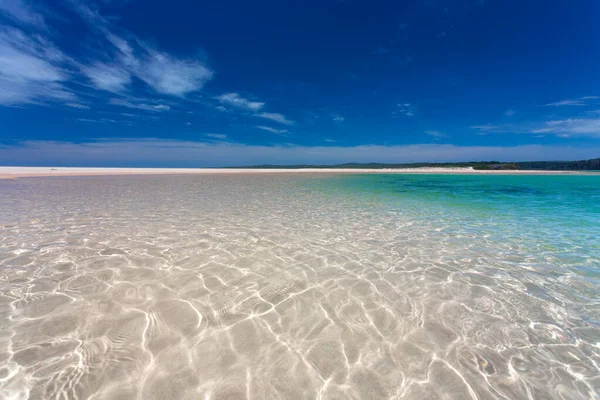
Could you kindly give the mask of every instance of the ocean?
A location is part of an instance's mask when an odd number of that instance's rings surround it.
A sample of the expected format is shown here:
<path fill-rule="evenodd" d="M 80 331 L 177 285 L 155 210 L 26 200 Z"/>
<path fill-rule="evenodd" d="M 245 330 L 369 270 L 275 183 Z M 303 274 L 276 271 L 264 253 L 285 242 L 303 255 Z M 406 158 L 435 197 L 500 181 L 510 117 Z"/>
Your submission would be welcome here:
<path fill-rule="evenodd" d="M 317 174 L 283 174 L 56 177 L 0 180 L 0 398 L 21 399 L 517 399 L 600 399 L 600 176 Z"/>

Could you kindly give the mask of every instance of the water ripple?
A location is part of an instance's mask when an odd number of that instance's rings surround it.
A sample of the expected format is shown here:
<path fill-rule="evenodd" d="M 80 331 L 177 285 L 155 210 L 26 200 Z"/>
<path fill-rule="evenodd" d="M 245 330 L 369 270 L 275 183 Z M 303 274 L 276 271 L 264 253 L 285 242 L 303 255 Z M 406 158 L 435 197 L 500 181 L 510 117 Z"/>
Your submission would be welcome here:
<path fill-rule="evenodd" d="M 531 240 L 530 233 L 517 228 L 529 223 L 499 218 L 483 222 L 472 213 L 448 213 L 431 203 L 395 205 L 371 193 L 360 198 L 354 190 L 336 193 L 337 177 L 281 176 L 156 176 L 23 179 L 0 184 L 0 398 L 30 398 L 85 399 L 131 398 L 148 399 L 195 398 L 452 399 L 581 399 L 600 398 L 600 311 L 597 243 L 577 243 L 568 235 L 554 237 L 553 241 Z M 495 196 L 549 196 L 547 191 L 512 186 L 491 193 Z M 451 190 L 446 183 L 414 182 L 401 190 Z"/>

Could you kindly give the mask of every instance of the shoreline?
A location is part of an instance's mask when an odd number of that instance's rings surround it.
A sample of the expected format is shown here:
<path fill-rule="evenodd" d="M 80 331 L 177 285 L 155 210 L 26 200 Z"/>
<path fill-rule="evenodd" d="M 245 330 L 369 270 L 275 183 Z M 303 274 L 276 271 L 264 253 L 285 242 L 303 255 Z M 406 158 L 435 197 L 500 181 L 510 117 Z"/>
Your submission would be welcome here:
<path fill-rule="evenodd" d="M 334 174 L 424 174 L 489 175 L 600 175 L 600 172 L 574 171 L 519 170 L 475 170 L 471 167 L 459 168 L 426 167 L 420 168 L 390 169 L 344 169 L 338 168 L 272 169 L 226 168 L 92 168 L 70 167 L 0 167 L 0 179 L 11 179 L 33 177 L 72 176 L 112 176 L 135 175 L 223 175 L 238 174 L 304 174 L 308 173 L 317 174 L 321 173 Z"/>

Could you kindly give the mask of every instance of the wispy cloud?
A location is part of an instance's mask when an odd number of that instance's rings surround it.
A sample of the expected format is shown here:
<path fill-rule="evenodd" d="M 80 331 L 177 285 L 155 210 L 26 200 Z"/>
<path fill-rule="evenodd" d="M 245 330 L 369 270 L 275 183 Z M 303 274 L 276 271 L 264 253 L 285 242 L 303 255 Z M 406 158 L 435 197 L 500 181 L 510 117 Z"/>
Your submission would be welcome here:
<path fill-rule="evenodd" d="M 399 103 L 398 105 L 397 103 L 398 111 L 399 112 L 393 112 L 393 115 L 397 115 L 397 113 L 399 113 L 405 116 L 411 117 L 415 115 L 416 109 L 416 108 L 413 104 L 409 103 Z"/>
<path fill-rule="evenodd" d="M 545 106 L 557 107 L 564 106 L 585 106 L 587 100 L 591 100 L 600 99 L 600 97 L 596 96 L 586 96 L 575 99 L 571 99 L 545 104 Z"/>
<path fill-rule="evenodd" d="M 565 138 L 578 136 L 600 138 L 600 118 L 570 118 L 566 119 L 543 121 L 531 121 L 518 124 L 505 124 L 497 125 L 491 124 L 470 126 L 470 128 L 478 131 L 478 134 L 483 135 L 498 133 L 525 134 L 534 134 L 539 136 L 539 134 L 556 136 Z"/>
<path fill-rule="evenodd" d="M 220 166 L 253 165 L 266 163 L 293 164 L 307 163 L 312 164 L 321 164 L 351 162 L 437 162 L 481 160 L 518 161 L 590 159 L 600 154 L 600 147 L 585 147 L 532 145 L 505 147 L 499 146 L 462 146 L 435 144 L 420 144 L 401 146 L 391 146 L 371 145 L 348 147 L 327 145 L 310 147 L 290 145 L 284 146 L 261 146 L 245 145 L 219 141 L 213 143 L 186 141 L 151 139 L 122 139 L 79 143 L 40 141 L 29 141 L 0 147 L 0 157 L 5 165 L 36 165 L 41 166 L 54 165 L 83 166 L 150 166 L 159 164 L 177 166 Z"/>
<path fill-rule="evenodd" d="M 159 93 L 168 95 L 179 96 L 185 96 L 186 94 L 200 90 L 208 80 L 212 78 L 213 72 L 201 62 L 193 60 L 183 60 L 177 59 L 153 49 L 149 49 L 146 57 L 139 60 L 133 71 L 142 80 Z"/>
<path fill-rule="evenodd" d="M 226 93 L 216 97 L 217 100 L 223 104 L 224 104 L 238 108 L 252 111 L 256 112 L 263 108 L 265 104 L 263 102 L 253 101 L 244 98 L 237 93 Z M 223 107 L 222 111 L 226 110 Z"/>
<path fill-rule="evenodd" d="M 288 130 L 281 130 L 266 126 L 256 126 L 256 128 L 274 133 L 279 134 L 289 133 L 288 132 Z"/>
<path fill-rule="evenodd" d="M 341 122 L 345 121 L 345 118 L 339 114 L 332 114 L 332 117 L 333 121 L 337 122 Z"/>
<path fill-rule="evenodd" d="M 170 106 L 163 104 L 156 104 L 134 103 L 126 100 L 118 99 L 110 99 L 109 104 L 119 106 L 135 109 L 139 109 L 141 110 L 159 112 L 168 111 L 172 108 Z"/>
<path fill-rule="evenodd" d="M 268 119 L 282 124 L 289 125 L 293 125 L 294 121 L 288 119 L 283 115 L 279 113 L 274 113 L 262 112 L 264 113 L 255 114 L 256 118 L 257 117 Z"/>
<path fill-rule="evenodd" d="M 428 130 L 424 133 L 435 138 L 443 138 L 448 137 L 448 135 L 444 133 L 437 130 Z"/>
<path fill-rule="evenodd" d="M 69 74 L 63 66 L 67 58 L 64 54 L 51 43 L 39 36 L 30 37 L 18 28 L 0 27 L 0 105 L 13 105 L 31 103 L 39 103 L 49 100 L 75 100 L 76 96 L 65 86 L 65 82 L 70 79 Z"/>
<path fill-rule="evenodd" d="M 96 63 L 90 66 L 81 66 L 81 72 L 90 79 L 95 88 L 102 90 L 113 92 L 120 92 L 124 91 L 131 81 L 131 75 L 129 71 L 120 66 L 108 65 L 101 63 Z"/>
<path fill-rule="evenodd" d="M 83 109 L 87 110 L 91 108 L 89 106 L 77 103 L 68 103 L 64 105 L 72 108 Z"/>
<path fill-rule="evenodd" d="M 532 133 L 545 133 L 554 134 L 563 137 L 579 136 L 600 137 L 600 119 L 594 119 L 588 118 L 586 119 L 574 119 L 554 120 L 545 122 L 545 126 L 544 127 L 533 130 Z"/>
<path fill-rule="evenodd" d="M 109 21 L 100 15 L 91 2 L 71 1 L 68 7 L 76 12 L 87 27 L 92 34 L 82 37 L 82 48 L 88 49 L 86 53 L 74 57 L 51 41 L 59 29 L 46 25 L 51 19 L 46 20 L 37 10 L 24 0 L 0 0 L 0 16 L 8 17 L 8 23 L 0 27 L 0 105 L 14 105 L 31 103 L 40 104 L 61 100 L 77 100 L 73 86 L 83 90 L 93 89 L 112 92 L 124 92 L 129 90 L 134 77 L 145 83 L 150 90 L 159 95 L 182 97 L 200 90 L 206 82 L 212 78 L 213 73 L 203 60 L 175 57 L 158 49 L 130 33 L 122 31 L 120 35 Z"/>
<path fill-rule="evenodd" d="M 470 126 L 470 128 L 479 131 L 478 134 L 485 135 L 489 133 L 498 133 L 502 131 L 503 127 L 502 125 L 484 124 L 486 125 L 478 125 Z"/>
<path fill-rule="evenodd" d="M 113 119 L 103 118 L 95 119 L 83 118 L 79 118 L 75 121 L 89 123 L 117 123 L 117 121 Z"/>
<path fill-rule="evenodd" d="M 46 25 L 43 16 L 33 9 L 33 7 L 22 0 L 0 0 L 0 14 L 4 14 L 18 22 L 36 27 L 40 29 L 45 29 Z"/>
<path fill-rule="evenodd" d="M 205 134 L 204 136 L 215 139 L 220 140 L 225 140 L 227 139 L 227 135 L 223 134 L 219 134 L 209 133 L 210 134 Z"/>
<path fill-rule="evenodd" d="M 512 109 L 509 109 L 505 111 L 504 115 L 508 117 L 511 117 L 515 115 L 516 114 L 516 110 Z"/>
<path fill-rule="evenodd" d="M 105 40 L 110 43 L 117 52 L 114 58 L 115 65 L 109 67 L 112 69 L 110 76 L 102 78 L 108 79 L 108 86 L 98 86 L 98 88 L 112 91 L 115 88 L 128 83 L 127 74 L 138 78 L 160 94 L 182 97 L 189 93 L 200 90 L 209 79 L 213 78 L 213 72 L 201 60 L 177 58 L 155 48 L 151 45 L 129 33 L 125 34 L 129 39 L 115 33 L 112 24 L 94 9 L 81 2 L 74 2 L 74 7 L 83 19 L 88 22 L 93 30 L 104 36 Z M 90 78 L 98 85 L 98 81 L 93 74 Z M 82 72 L 86 72 L 86 67 L 83 67 Z"/>

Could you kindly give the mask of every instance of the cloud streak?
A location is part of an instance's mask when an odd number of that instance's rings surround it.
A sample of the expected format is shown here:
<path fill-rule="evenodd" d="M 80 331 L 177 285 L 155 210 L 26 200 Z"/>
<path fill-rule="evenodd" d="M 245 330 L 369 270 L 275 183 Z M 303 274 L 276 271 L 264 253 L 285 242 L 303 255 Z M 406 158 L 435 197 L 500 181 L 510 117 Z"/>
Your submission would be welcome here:
<path fill-rule="evenodd" d="M 581 136 L 596 137 L 600 138 L 600 119 L 595 119 L 589 118 L 585 119 L 579 118 L 581 119 L 568 119 L 547 121 L 544 127 L 534 130 L 531 132 L 537 134 L 544 133 L 554 134 L 563 137 Z"/>
<path fill-rule="evenodd" d="M 267 131 L 273 133 L 277 134 L 281 134 L 288 133 L 288 130 L 281 130 L 266 126 L 256 126 L 256 128 Z"/>
<path fill-rule="evenodd" d="M 596 96 L 586 96 L 575 99 L 571 99 L 545 104 L 544 106 L 552 107 L 571 106 L 585 106 L 587 100 L 591 100 L 600 99 L 600 97 Z"/>
<path fill-rule="evenodd" d="M 444 138 L 448 137 L 448 135 L 444 133 L 437 130 L 429 130 L 425 131 L 425 135 L 426 134 L 433 137 L 438 139 L 440 138 Z"/>
<path fill-rule="evenodd" d="M 210 134 L 205 134 L 204 136 L 214 139 L 221 140 L 225 140 L 227 139 L 227 135 L 223 134 L 212 134 L 208 133 Z"/>
<path fill-rule="evenodd" d="M 81 71 L 85 76 L 89 78 L 93 85 L 97 89 L 118 93 L 124 91 L 131 82 L 131 75 L 129 71 L 119 66 L 103 64 L 104 63 L 96 63 L 89 66 L 82 66 Z"/>
<path fill-rule="evenodd" d="M 216 100 L 225 105 L 237 108 L 251 111 L 256 112 L 260 110 L 264 107 L 265 103 L 256 101 L 252 101 L 242 97 L 237 93 L 226 93 L 216 97 Z"/>
<path fill-rule="evenodd" d="M 168 111 L 172 108 L 170 106 L 163 104 L 155 104 L 135 103 L 128 101 L 120 99 L 111 99 L 108 104 L 125 107 L 133 109 L 138 109 L 147 111 L 158 112 Z"/>
<path fill-rule="evenodd" d="M 67 103 L 66 106 L 73 108 L 89 110 L 90 108 L 89 106 L 77 103 Z"/>
<path fill-rule="evenodd" d="M 274 113 L 262 112 L 264 113 L 255 114 L 256 118 L 257 117 L 268 119 L 285 125 L 293 125 L 295 122 L 286 118 L 285 116 L 279 113 Z"/>
<path fill-rule="evenodd" d="M 70 75 L 63 66 L 67 57 L 50 42 L 39 36 L 30 37 L 21 30 L 16 28 L 0 27 L 0 105 L 13 105 L 33 103 L 38 104 L 50 100 L 73 100 L 77 97 L 65 86 L 65 82 L 70 79 Z"/>
<path fill-rule="evenodd" d="M 33 26 L 39 29 L 46 29 L 46 24 L 42 15 L 37 12 L 22 0 L 0 0 L 0 14 L 5 14 L 10 18 L 24 24 Z"/>

